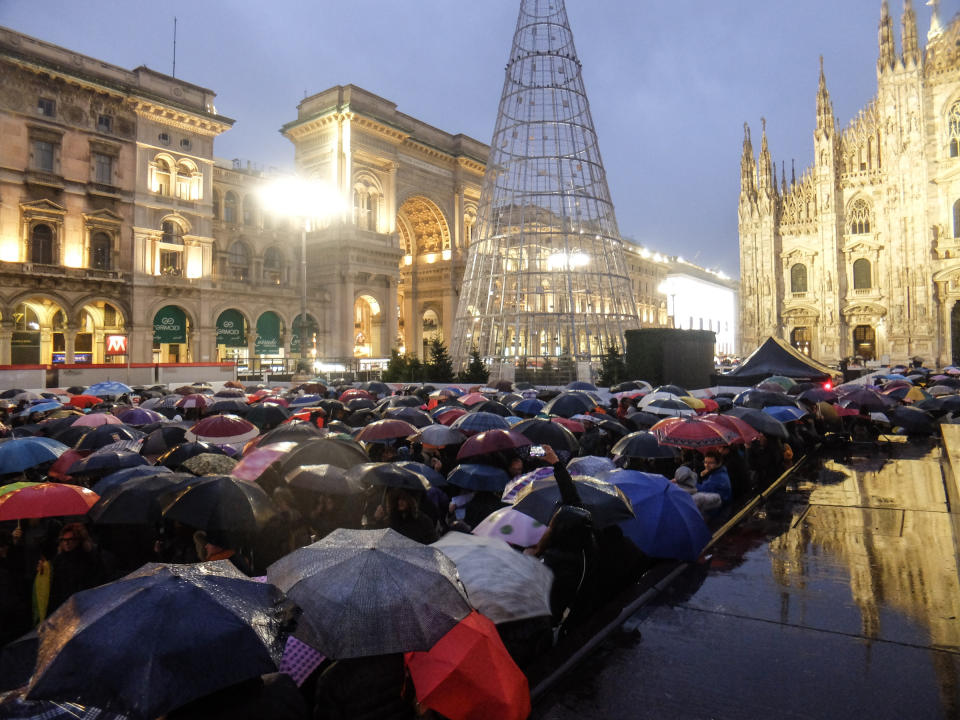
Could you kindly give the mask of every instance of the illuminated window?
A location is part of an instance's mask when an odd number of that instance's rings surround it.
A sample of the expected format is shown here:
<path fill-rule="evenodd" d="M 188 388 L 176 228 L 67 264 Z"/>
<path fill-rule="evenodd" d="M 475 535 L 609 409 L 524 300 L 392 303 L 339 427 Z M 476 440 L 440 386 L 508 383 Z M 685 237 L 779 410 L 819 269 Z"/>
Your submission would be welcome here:
<path fill-rule="evenodd" d="M 949 156 L 955 158 L 960 156 L 960 100 L 951 106 L 948 116 L 948 130 Z"/>
<path fill-rule="evenodd" d="M 34 226 L 31 233 L 29 258 L 31 263 L 44 264 L 50 265 L 54 264 L 54 241 L 53 232 L 49 225 L 43 224 L 39 224 Z"/>
<path fill-rule="evenodd" d="M 862 258 L 855 261 L 853 265 L 853 269 L 854 289 L 868 289 L 872 288 L 871 265 L 868 260 Z"/>
<path fill-rule="evenodd" d="M 850 234 L 866 234 L 870 233 L 871 219 L 871 210 L 869 204 L 861 198 L 854 202 L 849 212 L 850 222 Z"/>
<path fill-rule="evenodd" d="M 181 227 L 178 223 L 171 221 L 164 221 L 162 224 L 162 242 L 169 244 L 183 245 L 183 231 Z"/>
<path fill-rule="evenodd" d="M 791 292 L 796 293 L 805 293 L 808 291 L 807 276 L 807 267 L 799 262 L 791 267 Z"/>

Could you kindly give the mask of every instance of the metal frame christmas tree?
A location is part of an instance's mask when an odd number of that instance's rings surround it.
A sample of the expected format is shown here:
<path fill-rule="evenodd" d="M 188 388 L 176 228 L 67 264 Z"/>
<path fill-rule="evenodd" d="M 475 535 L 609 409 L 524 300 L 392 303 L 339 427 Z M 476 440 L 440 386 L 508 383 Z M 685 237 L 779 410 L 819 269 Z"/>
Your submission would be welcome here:
<path fill-rule="evenodd" d="M 597 362 L 612 344 L 624 349 L 624 331 L 639 325 L 622 246 L 583 81 L 563 0 L 522 0 L 506 75 L 480 201 L 476 235 L 469 248 L 452 345 L 454 358 L 463 365 L 474 347 L 493 366 L 541 368 L 546 364 Z"/>

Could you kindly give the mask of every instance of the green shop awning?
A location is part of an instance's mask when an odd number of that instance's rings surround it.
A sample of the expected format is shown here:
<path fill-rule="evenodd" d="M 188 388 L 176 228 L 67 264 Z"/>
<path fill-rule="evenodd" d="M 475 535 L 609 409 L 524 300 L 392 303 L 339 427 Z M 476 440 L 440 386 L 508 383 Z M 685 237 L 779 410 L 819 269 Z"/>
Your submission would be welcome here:
<path fill-rule="evenodd" d="M 217 320 L 216 325 L 217 344 L 232 347 L 246 347 L 246 332 L 245 319 L 239 311 L 232 309 L 228 309 L 221 313 Z"/>
<path fill-rule="evenodd" d="M 185 313 L 181 308 L 174 306 L 166 306 L 157 312 L 154 318 L 154 343 L 185 343 L 187 339 L 186 332 L 186 318 Z"/>
<path fill-rule="evenodd" d="M 281 325 L 279 316 L 275 313 L 270 311 L 264 313 L 258 318 L 256 326 L 257 334 L 255 345 L 255 353 L 259 355 L 272 355 L 278 353 L 280 346 Z"/>

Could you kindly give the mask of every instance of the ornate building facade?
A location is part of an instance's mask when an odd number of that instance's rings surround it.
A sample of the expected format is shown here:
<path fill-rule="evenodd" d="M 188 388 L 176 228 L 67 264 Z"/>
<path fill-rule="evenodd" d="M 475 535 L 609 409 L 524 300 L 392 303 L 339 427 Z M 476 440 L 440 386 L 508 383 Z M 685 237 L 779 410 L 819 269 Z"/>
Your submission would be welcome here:
<path fill-rule="evenodd" d="M 214 140 L 235 122 L 217 113 L 212 91 L 142 67 L 131 72 L 0 26 L 0 366 L 117 363 L 171 363 L 236 361 L 241 371 L 288 370 L 300 359 L 354 369 L 377 367 L 395 346 L 423 357 L 433 336 L 450 342 L 468 245 L 473 236 L 488 146 L 463 135 L 453 135 L 398 111 L 394 103 L 355 86 L 336 86 L 303 100 L 282 132 L 292 143 L 297 174 L 324 180 L 338 200 L 307 235 L 307 320 L 300 343 L 300 225 L 265 206 L 262 192 L 280 173 L 241 162 L 215 159 Z M 658 289 L 666 267 L 650 252 L 630 253 L 628 270 L 644 326 L 666 324 L 666 303 Z"/>
<path fill-rule="evenodd" d="M 876 97 L 841 131 L 835 119 L 822 62 L 817 93 L 813 165 L 788 184 L 784 172 L 778 185 L 764 126 L 759 157 L 755 157 L 749 127 L 745 126 L 739 207 L 741 274 L 740 313 L 741 351 L 748 352 L 769 336 L 778 336 L 820 361 L 830 363 L 848 357 L 897 362 L 916 356 L 941 365 L 960 360 L 960 18 L 942 28 L 935 3 L 925 50 L 919 47 L 916 16 L 909 0 L 905 0 L 902 18 L 902 52 L 897 52 L 888 2 L 883 0 L 879 30 L 878 87 Z"/>

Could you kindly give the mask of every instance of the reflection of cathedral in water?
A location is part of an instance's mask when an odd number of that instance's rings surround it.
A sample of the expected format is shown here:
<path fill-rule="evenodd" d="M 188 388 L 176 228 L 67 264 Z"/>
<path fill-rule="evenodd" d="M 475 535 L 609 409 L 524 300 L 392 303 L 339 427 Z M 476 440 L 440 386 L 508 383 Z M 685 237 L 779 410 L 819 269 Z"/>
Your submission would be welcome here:
<path fill-rule="evenodd" d="M 783 587 L 783 621 L 787 621 L 791 612 L 806 613 L 806 604 L 828 572 L 834 581 L 839 573 L 847 576 L 853 605 L 861 618 L 859 634 L 867 641 L 905 642 L 946 652 L 930 652 L 930 660 L 937 676 L 944 707 L 952 706 L 958 689 L 960 638 L 960 582 L 958 567 L 956 518 L 949 513 L 944 491 L 938 448 L 922 460 L 896 459 L 885 463 L 878 457 L 845 465 L 827 459 L 820 469 L 820 483 L 811 488 L 808 507 L 785 534 L 769 543 L 774 580 Z M 803 591 L 802 607 L 790 609 L 797 591 Z M 838 606 L 833 609 L 839 615 L 845 608 Z"/>

